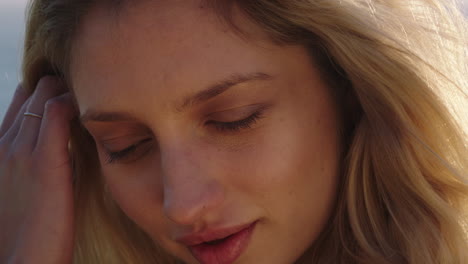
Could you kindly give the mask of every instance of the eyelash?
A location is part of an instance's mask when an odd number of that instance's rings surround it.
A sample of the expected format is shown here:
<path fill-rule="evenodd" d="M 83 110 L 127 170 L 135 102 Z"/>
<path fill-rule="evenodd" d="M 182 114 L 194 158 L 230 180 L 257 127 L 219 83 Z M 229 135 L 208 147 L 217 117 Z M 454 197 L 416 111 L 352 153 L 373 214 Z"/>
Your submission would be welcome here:
<path fill-rule="evenodd" d="M 226 122 L 210 121 L 206 124 L 213 124 L 218 131 L 227 133 L 232 132 L 237 132 L 241 130 L 248 129 L 253 125 L 260 119 L 262 118 L 262 111 L 260 110 L 246 118 L 241 120 L 230 122 Z M 117 163 L 125 160 L 125 159 L 130 157 L 138 150 L 139 146 L 151 141 L 151 139 L 146 139 L 144 140 L 132 145 L 129 147 L 120 151 L 112 152 L 106 152 L 106 163 L 109 164 Z"/>
<path fill-rule="evenodd" d="M 236 132 L 245 129 L 249 129 L 253 125 L 261 118 L 262 118 L 262 111 L 257 111 L 248 117 L 244 119 L 236 121 L 231 122 L 227 122 L 209 121 L 208 124 L 213 124 L 218 131 L 222 132 Z"/>
<path fill-rule="evenodd" d="M 120 151 L 112 152 L 106 151 L 106 163 L 109 164 L 116 163 L 119 161 L 125 161 L 126 158 L 131 157 L 131 155 L 135 153 L 139 146 L 151 141 L 149 138 L 132 145 L 129 147 Z"/>

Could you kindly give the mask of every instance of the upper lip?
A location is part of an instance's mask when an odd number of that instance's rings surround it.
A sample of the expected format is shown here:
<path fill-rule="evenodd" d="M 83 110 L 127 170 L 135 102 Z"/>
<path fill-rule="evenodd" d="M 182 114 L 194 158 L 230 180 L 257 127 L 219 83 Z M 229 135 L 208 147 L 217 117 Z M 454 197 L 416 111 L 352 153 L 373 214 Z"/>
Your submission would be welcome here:
<path fill-rule="evenodd" d="M 222 239 L 239 232 L 254 224 L 252 221 L 252 223 L 244 224 L 225 228 L 213 229 L 208 229 L 202 232 L 193 233 L 180 237 L 175 240 L 179 242 L 188 246 L 194 246 L 206 242 Z"/>

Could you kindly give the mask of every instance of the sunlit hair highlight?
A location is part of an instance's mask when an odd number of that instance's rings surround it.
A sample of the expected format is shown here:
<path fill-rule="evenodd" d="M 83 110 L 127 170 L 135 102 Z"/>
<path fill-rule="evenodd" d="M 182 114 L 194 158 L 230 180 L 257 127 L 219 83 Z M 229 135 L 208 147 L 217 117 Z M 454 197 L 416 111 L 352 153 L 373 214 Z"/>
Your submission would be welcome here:
<path fill-rule="evenodd" d="M 263 28 L 272 41 L 280 45 L 302 45 L 309 48 L 311 56 L 321 69 L 342 108 L 343 135 L 344 143 L 341 182 L 335 210 L 326 227 L 305 255 L 307 263 L 380 264 L 424 264 L 468 263 L 468 178 L 468 158 L 467 134 L 447 104 L 446 94 L 460 98 L 466 108 L 468 80 L 467 58 L 468 30 L 466 23 L 452 0 L 239 0 L 212 1 L 203 2 L 211 8 L 242 37 L 243 33 L 237 25 L 233 10 L 237 9 Z M 112 200 L 99 173 L 99 163 L 93 139 L 75 120 L 73 127 L 71 145 L 74 163 L 77 216 L 77 236 L 74 263 L 176 263 L 175 259 L 167 255 L 118 208 Z M 115 12 L 125 8 L 125 1 L 101 0 L 32 0 L 29 7 L 23 64 L 24 87 L 32 91 L 40 78 L 47 74 L 60 75 L 73 90 L 70 75 L 71 48 L 80 22 L 94 5 L 103 4 L 111 6 Z"/>

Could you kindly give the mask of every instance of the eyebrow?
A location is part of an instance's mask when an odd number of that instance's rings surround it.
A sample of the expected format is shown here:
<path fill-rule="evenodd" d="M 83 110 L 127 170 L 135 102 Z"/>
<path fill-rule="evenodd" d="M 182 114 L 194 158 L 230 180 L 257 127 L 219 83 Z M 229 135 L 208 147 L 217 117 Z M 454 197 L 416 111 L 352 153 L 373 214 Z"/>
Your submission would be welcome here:
<path fill-rule="evenodd" d="M 253 81 L 262 80 L 269 80 L 273 78 L 271 75 L 261 72 L 254 72 L 256 73 L 242 74 L 234 74 L 227 78 L 210 86 L 206 89 L 185 98 L 180 106 L 175 108 L 180 112 L 183 111 L 189 107 L 193 107 L 193 106 L 209 100 L 225 92 L 236 85 Z M 98 122 L 137 121 L 137 118 L 129 113 L 123 112 L 104 112 L 88 109 L 80 118 L 81 123 L 84 123 L 92 121 Z"/>

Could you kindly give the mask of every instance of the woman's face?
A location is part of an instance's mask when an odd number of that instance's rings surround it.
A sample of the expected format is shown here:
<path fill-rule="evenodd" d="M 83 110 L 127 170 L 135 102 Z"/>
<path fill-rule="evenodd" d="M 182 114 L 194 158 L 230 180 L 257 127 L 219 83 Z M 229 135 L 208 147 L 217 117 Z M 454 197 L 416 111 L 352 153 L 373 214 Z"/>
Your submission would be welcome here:
<path fill-rule="evenodd" d="M 126 214 L 168 252 L 189 263 L 291 263 L 301 256 L 317 237 L 330 216 L 336 194 L 339 160 L 339 138 L 336 106 L 315 64 L 311 61 L 305 48 L 298 46 L 278 46 L 268 41 L 259 28 L 236 11 L 235 20 L 249 37 L 243 40 L 218 19 L 212 10 L 192 1 L 144 1 L 124 8 L 118 15 L 103 7 L 96 7 L 84 20 L 73 48 L 72 81 L 83 123 L 97 142 L 102 174 L 114 199 Z"/>

